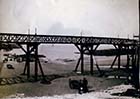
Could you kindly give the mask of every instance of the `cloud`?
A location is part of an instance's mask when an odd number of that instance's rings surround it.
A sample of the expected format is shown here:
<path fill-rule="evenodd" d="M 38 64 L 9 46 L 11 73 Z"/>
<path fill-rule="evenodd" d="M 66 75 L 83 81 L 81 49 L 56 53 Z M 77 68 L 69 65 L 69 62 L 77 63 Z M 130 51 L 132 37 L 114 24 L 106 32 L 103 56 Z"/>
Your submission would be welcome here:
<path fill-rule="evenodd" d="M 54 23 L 49 29 L 47 33 L 49 34 L 56 35 L 79 35 L 80 33 L 80 29 L 76 28 L 68 28 L 64 27 L 64 25 L 62 23 L 58 22 L 56 23 Z"/>

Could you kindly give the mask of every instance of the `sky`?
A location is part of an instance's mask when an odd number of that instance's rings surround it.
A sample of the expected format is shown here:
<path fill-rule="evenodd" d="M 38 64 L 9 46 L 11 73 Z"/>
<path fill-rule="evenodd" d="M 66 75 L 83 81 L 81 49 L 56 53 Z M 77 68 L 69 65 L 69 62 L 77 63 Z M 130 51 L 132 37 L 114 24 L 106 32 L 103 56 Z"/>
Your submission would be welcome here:
<path fill-rule="evenodd" d="M 0 0 L 0 32 L 6 32 L 23 33 L 27 33 L 27 32 L 29 28 L 32 34 L 33 34 L 35 30 L 36 27 L 37 29 L 37 33 L 39 34 L 50 35 L 80 35 L 85 36 L 83 35 L 90 36 L 98 36 L 115 37 L 119 37 L 132 38 L 134 33 L 138 35 L 139 31 L 138 0 Z"/>

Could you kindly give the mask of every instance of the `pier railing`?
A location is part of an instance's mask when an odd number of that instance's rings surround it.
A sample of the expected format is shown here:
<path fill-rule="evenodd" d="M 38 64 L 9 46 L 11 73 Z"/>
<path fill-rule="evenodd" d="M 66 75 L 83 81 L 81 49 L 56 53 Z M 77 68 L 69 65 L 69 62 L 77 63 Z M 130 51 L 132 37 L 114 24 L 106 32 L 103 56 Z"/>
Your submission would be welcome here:
<path fill-rule="evenodd" d="M 87 44 L 134 44 L 138 41 L 132 39 L 118 38 L 103 37 L 99 37 L 83 36 L 71 36 L 55 35 L 36 35 L 22 34 L 4 33 L 0 33 L 0 42 L 3 43 L 27 43 L 31 42 L 35 43 L 33 42 L 42 43 L 50 43 L 65 44 L 82 44 L 80 43 Z"/>

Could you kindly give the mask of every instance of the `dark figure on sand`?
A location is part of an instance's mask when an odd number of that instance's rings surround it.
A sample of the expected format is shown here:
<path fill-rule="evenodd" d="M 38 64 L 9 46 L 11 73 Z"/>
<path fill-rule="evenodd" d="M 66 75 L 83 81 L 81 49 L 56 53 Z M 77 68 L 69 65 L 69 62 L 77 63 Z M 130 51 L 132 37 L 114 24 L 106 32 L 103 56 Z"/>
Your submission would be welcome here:
<path fill-rule="evenodd" d="M 78 90 L 79 95 L 80 94 L 84 93 L 83 82 L 80 78 Z"/>
<path fill-rule="evenodd" d="M 88 82 L 86 78 L 83 78 L 83 89 L 84 93 L 88 92 L 88 86 L 87 88 Z"/>
<path fill-rule="evenodd" d="M 69 79 L 69 85 L 71 89 L 78 89 L 78 93 L 80 94 L 89 92 L 88 89 L 87 84 L 88 86 L 88 82 L 86 78 L 83 78 L 83 80 L 79 79 L 81 80 L 73 80 Z"/>

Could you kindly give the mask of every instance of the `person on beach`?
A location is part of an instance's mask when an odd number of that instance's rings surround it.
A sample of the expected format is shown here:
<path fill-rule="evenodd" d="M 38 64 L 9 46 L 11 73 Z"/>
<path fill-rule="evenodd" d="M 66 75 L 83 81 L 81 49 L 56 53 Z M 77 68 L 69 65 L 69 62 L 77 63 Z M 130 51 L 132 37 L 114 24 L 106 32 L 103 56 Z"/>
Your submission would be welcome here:
<path fill-rule="evenodd" d="M 80 80 L 79 85 L 79 89 L 78 87 L 79 94 L 85 93 L 89 92 L 87 85 L 88 85 L 88 82 L 86 78 L 83 78 L 83 80 Z"/>
<path fill-rule="evenodd" d="M 87 84 L 88 86 L 88 82 L 86 78 L 83 78 L 83 80 L 79 79 L 81 80 L 73 80 L 69 79 L 69 87 L 72 89 L 78 89 L 78 93 L 80 94 L 89 92 L 88 89 Z"/>
<path fill-rule="evenodd" d="M 85 93 L 89 92 L 87 85 L 88 85 L 88 82 L 86 78 L 83 78 L 83 93 Z"/>
<path fill-rule="evenodd" d="M 83 90 L 83 82 L 80 78 L 78 90 L 79 95 L 80 93 L 81 95 L 84 91 Z"/>

